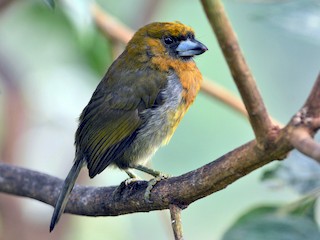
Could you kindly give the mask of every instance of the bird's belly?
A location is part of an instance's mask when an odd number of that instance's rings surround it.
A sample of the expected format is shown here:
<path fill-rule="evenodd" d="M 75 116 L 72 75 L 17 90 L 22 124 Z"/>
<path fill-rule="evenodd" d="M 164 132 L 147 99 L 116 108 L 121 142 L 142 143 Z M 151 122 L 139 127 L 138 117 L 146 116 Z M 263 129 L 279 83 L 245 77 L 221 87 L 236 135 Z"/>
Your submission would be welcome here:
<path fill-rule="evenodd" d="M 181 104 L 182 94 L 182 87 L 177 78 L 173 75 L 172 77 L 169 77 L 167 86 L 162 93 L 164 97 L 164 103 L 161 105 L 153 108 L 147 109 L 141 112 L 141 117 L 146 120 L 139 130 L 135 139 L 124 155 L 124 160 L 129 162 L 129 164 L 143 164 L 147 162 L 161 145 L 166 144 L 172 136 L 177 126 L 184 114 L 184 109 Z"/>

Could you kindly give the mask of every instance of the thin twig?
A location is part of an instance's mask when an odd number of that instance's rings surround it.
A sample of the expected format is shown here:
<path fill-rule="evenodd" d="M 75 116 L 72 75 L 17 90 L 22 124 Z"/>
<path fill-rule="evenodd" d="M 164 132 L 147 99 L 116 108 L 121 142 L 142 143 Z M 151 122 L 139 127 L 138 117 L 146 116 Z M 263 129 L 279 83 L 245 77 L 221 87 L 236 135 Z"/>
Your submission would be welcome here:
<path fill-rule="evenodd" d="M 272 122 L 267 112 L 253 76 L 249 68 L 246 63 L 237 40 L 236 34 L 234 32 L 220 0 L 201 0 L 202 4 L 211 25 L 215 33 L 228 65 L 234 80 L 237 86 L 248 112 L 250 121 L 254 131 L 257 140 L 261 147 L 266 136 L 273 127 Z"/>
<path fill-rule="evenodd" d="M 320 117 L 320 73 L 319 73 L 315 83 L 304 106 L 304 109 L 305 107 L 307 113 L 307 117 L 311 117 L 314 119 L 319 119 Z"/>
<path fill-rule="evenodd" d="M 141 14 L 137 15 L 136 16 L 134 24 L 137 26 L 139 26 L 144 24 L 147 22 L 149 22 L 159 9 L 164 2 L 163 0 L 148 0 L 150 1 L 145 1 L 140 10 Z"/>
<path fill-rule="evenodd" d="M 320 74 L 319 74 L 309 96 L 304 105 L 298 113 L 291 120 L 293 126 L 289 130 L 289 136 L 291 144 L 298 150 L 308 156 L 320 162 L 320 144 L 316 142 L 313 138 L 315 133 L 320 127 Z"/>
<path fill-rule="evenodd" d="M 176 240 L 183 240 L 183 233 L 182 228 L 181 213 L 182 209 L 178 206 L 174 204 L 172 204 L 169 206 L 171 217 L 171 222 L 174 235 L 175 239 Z"/>
<path fill-rule="evenodd" d="M 11 0 L 1 0 L 0 3 L 0 12 L 6 10 L 10 5 L 11 4 L 15 1 Z"/>
<path fill-rule="evenodd" d="M 295 148 L 302 153 L 312 158 L 320 163 L 320 144 L 315 141 L 312 137 L 307 129 L 303 128 L 297 128 L 292 131 L 290 141 Z"/>
<path fill-rule="evenodd" d="M 320 117 L 316 118 L 313 119 L 311 125 L 312 123 L 312 128 L 315 129 L 319 129 L 320 127 Z"/>
<path fill-rule="evenodd" d="M 245 117 L 248 118 L 248 114 L 243 102 L 229 91 L 223 87 L 205 78 L 202 83 L 202 84 L 201 88 L 204 93 L 209 95 L 210 96 L 223 103 L 227 106 L 231 108 Z M 273 125 L 276 125 L 283 128 L 283 124 L 271 117 L 271 119 L 273 123 Z M 315 126 L 317 123 L 319 127 L 320 125 L 320 120 L 319 118 L 319 122 L 314 122 Z"/>
<path fill-rule="evenodd" d="M 244 105 L 241 100 L 234 95 L 223 87 L 207 79 L 204 79 L 201 86 L 202 91 L 212 97 L 213 97 L 218 100 L 230 107 L 241 114 L 246 117 L 248 117 L 248 115 Z"/>
<path fill-rule="evenodd" d="M 131 39 L 134 33 L 134 32 L 123 24 L 113 17 L 105 13 L 97 4 L 93 2 L 91 5 L 91 10 L 92 16 L 96 24 L 104 35 L 107 37 L 111 37 L 114 41 L 115 40 L 119 41 L 125 44 Z"/>

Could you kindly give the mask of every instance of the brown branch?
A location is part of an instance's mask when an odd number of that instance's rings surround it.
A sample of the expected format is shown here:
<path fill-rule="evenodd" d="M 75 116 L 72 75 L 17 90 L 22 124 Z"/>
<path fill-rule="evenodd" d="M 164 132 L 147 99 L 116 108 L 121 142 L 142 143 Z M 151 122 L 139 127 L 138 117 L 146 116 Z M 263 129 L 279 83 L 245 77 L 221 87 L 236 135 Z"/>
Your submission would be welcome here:
<path fill-rule="evenodd" d="M 307 129 L 312 137 L 318 129 L 312 129 L 308 119 L 319 115 L 320 107 L 320 102 L 318 98 L 320 90 L 320 85 L 317 80 L 306 103 L 299 112 L 291 120 L 287 126 L 283 129 L 274 128 L 273 131 L 266 136 L 266 148 L 263 149 L 259 148 L 256 141 L 252 141 L 197 169 L 184 174 L 180 176 L 167 179 L 161 181 L 155 185 L 152 191 L 151 196 L 152 203 L 144 201 L 144 194 L 148 183 L 144 181 L 135 182 L 127 186 L 123 184 L 118 187 L 86 187 L 77 185 L 72 192 L 68 204 L 66 208 L 66 212 L 80 215 L 97 216 L 110 216 L 121 215 L 136 212 L 143 212 L 156 210 L 169 209 L 172 204 L 182 208 L 186 207 L 193 202 L 215 192 L 223 189 L 238 179 L 258 168 L 274 160 L 283 159 L 293 147 L 290 140 L 291 133 L 302 127 Z M 25 169 L 4 164 L 0 164 L 0 192 L 33 198 L 51 205 L 54 205 L 59 193 L 62 184 L 62 180 L 48 175 Z M 297 121 L 297 116 L 300 116 L 301 121 Z M 311 109 L 310 113 L 304 110 Z M 304 118 L 303 115 L 308 115 L 308 118 Z"/>
<path fill-rule="evenodd" d="M 247 110 L 249 114 L 249 118 L 257 140 L 262 148 L 265 137 L 273 127 L 273 125 L 265 107 L 257 87 L 253 76 L 249 68 L 246 63 L 237 40 L 236 34 L 234 32 L 228 19 L 223 6 L 220 0 L 201 0 L 202 4 L 211 25 L 215 33 L 228 65 L 234 80 L 238 88 Z"/>
<path fill-rule="evenodd" d="M 168 207 L 170 208 L 171 220 L 172 227 L 175 239 L 176 240 L 183 240 L 182 228 L 181 215 L 181 210 L 182 210 L 179 206 L 172 204 Z"/>
<path fill-rule="evenodd" d="M 233 182 L 254 170 L 276 159 L 282 159 L 293 147 L 288 140 L 287 137 L 289 129 L 296 127 L 292 120 L 289 125 L 283 130 L 275 130 L 272 138 L 268 137 L 268 148 L 262 151 L 257 145 L 256 141 L 252 141 L 240 147 L 212 162 L 200 168 L 177 177 L 173 177 L 162 181 L 155 185 L 151 194 L 151 204 L 144 200 L 144 193 L 148 183 L 142 181 L 136 182 L 126 187 L 120 186 L 121 194 L 115 196 L 114 193 L 117 188 L 115 187 L 100 188 L 77 186 L 73 190 L 65 212 L 82 215 L 95 216 L 109 216 L 120 215 L 135 212 L 141 212 L 164 209 L 168 209 L 172 203 L 182 208 L 199 199 L 224 188 Z M 25 169 L 4 164 L 0 164 L 0 191 L 16 195 L 28 197 L 53 205 L 60 191 L 62 180 L 48 175 Z"/>
<path fill-rule="evenodd" d="M 68 204 L 66 208 L 66 212 L 82 215 L 93 216 L 112 216 L 125 214 L 135 212 L 143 212 L 157 210 L 168 209 L 171 204 L 184 207 L 197 200 L 222 189 L 255 169 L 260 167 L 281 156 L 292 148 L 283 142 L 283 140 L 279 142 L 279 146 L 285 146 L 278 150 L 276 156 L 273 151 L 265 153 L 258 150 L 255 141 L 250 142 L 218 159 L 196 170 L 189 172 L 178 177 L 174 177 L 160 181 L 154 187 L 151 194 L 152 203 L 149 203 L 144 200 L 144 193 L 148 183 L 144 181 L 135 182 L 126 187 L 120 186 L 121 191 L 117 190 L 120 194 L 113 195 L 117 187 L 112 187 L 100 188 L 77 186 L 72 191 Z M 0 164 L 1 179 L 0 192 L 4 192 L 16 195 L 33 198 L 51 205 L 54 205 L 62 185 L 62 180 L 48 175 L 25 169 L 4 164 Z"/>

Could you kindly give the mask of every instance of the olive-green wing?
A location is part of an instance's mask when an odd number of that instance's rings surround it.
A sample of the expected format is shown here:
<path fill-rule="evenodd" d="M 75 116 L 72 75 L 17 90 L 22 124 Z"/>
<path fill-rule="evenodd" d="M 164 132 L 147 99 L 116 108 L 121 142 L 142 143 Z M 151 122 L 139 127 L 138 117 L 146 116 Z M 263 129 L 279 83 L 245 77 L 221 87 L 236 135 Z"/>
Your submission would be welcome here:
<path fill-rule="evenodd" d="M 145 120 L 140 118 L 139 112 L 154 105 L 156 100 L 165 84 L 166 80 L 165 76 L 150 75 L 150 72 L 146 71 L 145 73 L 137 72 L 123 76 L 121 73 L 117 74 L 113 74 L 101 82 L 94 93 L 91 100 L 82 113 L 78 129 L 76 133 L 76 139 L 77 153 L 82 155 L 86 159 L 90 177 L 93 177 L 103 171 L 107 166 L 121 158 L 124 152 L 136 137 L 139 128 Z"/>

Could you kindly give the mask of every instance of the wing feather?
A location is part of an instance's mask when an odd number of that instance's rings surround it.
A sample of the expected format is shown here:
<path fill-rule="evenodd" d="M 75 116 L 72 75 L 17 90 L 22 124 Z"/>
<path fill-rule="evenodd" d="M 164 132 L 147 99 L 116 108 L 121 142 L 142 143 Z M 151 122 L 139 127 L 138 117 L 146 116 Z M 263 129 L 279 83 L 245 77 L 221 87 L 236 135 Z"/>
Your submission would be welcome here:
<path fill-rule="evenodd" d="M 154 107 L 155 102 L 162 89 L 164 88 L 167 81 L 166 74 L 161 75 L 148 68 L 140 71 L 124 72 L 115 72 L 112 65 L 104 79 L 101 81 L 88 104 L 81 114 L 75 142 L 77 150 L 77 154 L 81 154 L 86 159 L 90 177 L 93 177 L 103 171 L 108 165 L 121 161 L 124 152 L 127 148 L 134 140 L 137 134 L 139 127 L 141 127 L 145 120 L 140 118 L 139 112 L 147 108 Z"/>

